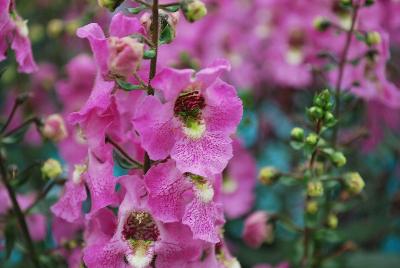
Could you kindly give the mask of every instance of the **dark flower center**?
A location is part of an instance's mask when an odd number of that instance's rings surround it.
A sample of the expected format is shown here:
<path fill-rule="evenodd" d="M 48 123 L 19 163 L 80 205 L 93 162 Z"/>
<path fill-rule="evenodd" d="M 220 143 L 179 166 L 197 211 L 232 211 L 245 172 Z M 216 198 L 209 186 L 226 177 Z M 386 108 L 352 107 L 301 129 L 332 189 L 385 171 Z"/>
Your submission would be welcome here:
<path fill-rule="evenodd" d="M 127 218 L 125 224 L 123 228 L 122 235 L 125 240 L 131 240 L 138 241 L 136 240 L 151 241 L 157 241 L 159 237 L 160 233 L 157 226 L 152 217 L 149 213 L 145 212 L 132 212 Z"/>
<path fill-rule="evenodd" d="M 175 103 L 174 112 L 175 116 L 179 117 L 182 121 L 186 123 L 194 121 L 199 121 L 201 118 L 201 112 L 205 105 L 205 101 L 204 97 L 200 94 L 199 90 L 193 90 L 189 91 L 186 91 L 180 94 Z"/>

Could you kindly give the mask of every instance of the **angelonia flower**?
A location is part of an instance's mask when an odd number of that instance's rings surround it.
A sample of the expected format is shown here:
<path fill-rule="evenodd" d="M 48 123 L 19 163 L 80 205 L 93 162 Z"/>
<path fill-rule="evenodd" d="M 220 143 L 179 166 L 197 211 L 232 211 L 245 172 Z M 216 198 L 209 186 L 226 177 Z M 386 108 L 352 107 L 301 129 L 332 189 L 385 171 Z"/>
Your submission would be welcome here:
<path fill-rule="evenodd" d="M 28 36 L 29 32 L 27 24 L 27 21 L 20 17 L 15 8 L 14 0 L 1 0 L 0 3 L 0 62 L 6 58 L 5 54 L 9 44 L 11 44 L 11 48 L 14 50 L 19 67 L 18 70 L 20 72 L 27 73 L 31 73 L 37 70 L 37 66 L 33 58 L 31 46 L 31 43 Z"/>
<path fill-rule="evenodd" d="M 189 69 L 181 70 L 166 68 L 158 73 L 152 82 L 152 86 L 160 96 L 146 96 L 137 108 L 133 124 L 140 136 L 143 148 L 148 152 L 151 159 L 156 160 L 164 159 L 170 155 L 176 162 L 178 169 L 183 173 L 188 172 L 206 177 L 210 175 L 221 173 L 232 156 L 232 141 L 230 137 L 234 132 L 242 116 L 242 104 L 233 87 L 219 79 L 222 72 L 231 68 L 225 60 L 219 60 L 209 67 L 197 72 Z"/>
<path fill-rule="evenodd" d="M 256 211 L 251 214 L 245 219 L 242 237 L 245 243 L 250 247 L 255 248 L 259 248 L 264 242 L 268 241 L 272 241 L 273 237 L 273 226 L 268 222 L 269 216 L 267 212 L 263 211 Z"/>

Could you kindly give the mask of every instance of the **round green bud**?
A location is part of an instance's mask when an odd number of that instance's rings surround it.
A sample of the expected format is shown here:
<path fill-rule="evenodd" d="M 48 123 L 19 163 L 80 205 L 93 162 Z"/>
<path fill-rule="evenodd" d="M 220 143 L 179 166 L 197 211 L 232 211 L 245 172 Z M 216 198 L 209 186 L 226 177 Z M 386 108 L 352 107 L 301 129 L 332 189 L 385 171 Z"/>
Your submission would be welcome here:
<path fill-rule="evenodd" d="M 184 0 L 182 3 L 182 10 L 185 17 L 189 22 L 194 22 L 199 20 L 202 18 L 206 15 L 207 15 L 207 10 L 206 6 L 202 1 L 198 0 Z"/>
<path fill-rule="evenodd" d="M 324 194 L 324 190 L 322 182 L 318 181 L 309 181 L 307 185 L 307 195 L 311 197 L 319 197 L 323 195 Z"/>
<path fill-rule="evenodd" d="M 280 174 L 278 170 L 273 167 L 268 166 L 261 168 L 261 170 L 259 172 L 258 178 L 261 183 L 266 185 L 270 185 L 275 182 L 278 178 Z"/>
<path fill-rule="evenodd" d="M 331 160 L 335 166 L 340 167 L 344 166 L 345 165 L 347 161 L 346 158 L 342 152 L 333 152 L 335 153 L 331 154 Z"/>
<path fill-rule="evenodd" d="M 364 181 L 358 172 L 351 172 L 345 174 L 344 177 L 345 184 L 348 191 L 353 194 L 358 194 L 362 191 L 365 186 L 365 182 Z"/>
<path fill-rule="evenodd" d="M 352 6 L 352 0 L 340 0 L 340 4 L 343 6 L 349 7 Z"/>
<path fill-rule="evenodd" d="M 334 116 L 331 112 L 325 112 L 324 119 L 324 124 L 329 127 L 333 126 L 336 122 L 336 120 Z"/>
<path fill-rule="evenodd" d="M 64 28 L 64 22 L 60 19 L 53 19 L 49 21 L 47 25 L 47 32 L 48 36 L 53 37 L 53 38 L 57 37 L 63 32 Z"/>
<path fill-rule="evenodd" d="M 309 119 L 315 120 L 320 119 L 324 116 L 324 112 L 321 108 L 316 106 L 311 106 L 313 107 L 309 108 L 307 112 L 309 117 L 311 118 Z"/>
<path fill-rule="evenodd" d="M 314 19 L 313 24 L 314 28 L 318 30 L 319 31 L 324 31 L 330 27 L 331 23 L 327 18 L 320 16 L 319 16 Z"/>
<path fill-rule="evenodd" d="M 319 107 L 325 110 L 329 110 L 326 108 L 329 108 L 331 97 L 330 91 L 327 88 L 320 93 L 314 97 L 314 105 Z"/>
<path fill-rule="evenodd" d="M 338 225 L 339 221 L 337 217 L 334 213 L 329 213 L 327 217 L 327 223 L 328 227 L 332 229 L 336 229 Z"/>
<path fill-rule="evenodd" d="M 312 200 L 306 203 L 306 212 L 309 214 L 315 214 L 318 210 L 318 203 L 316 201 Z"/>
<path fill-rule="evenodd" d="M 291 134 L 291 138 L 294 140 L 299 141 L 303 141 L 304 137 L 304 130 L 302 128 L 296 127 L 292 129 Z"/>
<path fill-rule="evenodd" d="M 60 162 L 54 159 L 48 159 L 43 165 L 41 169 L 42 174 L 45 178 L 54 179 L 61 175 L 63 171 Z"/>
<path fill-rule="evenodd" d="M 112 12 L 120 5 L 121 5 L 124 0 L 98 0 L 98 4 L 100 7 L 105 8 Z"/>
<path fill-rule="evenodd" d="M 381 41 L 381 36 L 379 32 L 375 31 L 371 31 L 366 34 L 366 41 L 368 45 L 376 45 L 380 44 L 382 40 Z"/>
<path fill-rule="evenodd" d="M 306 141 L 306 144 L 313 146 L 317 144 L 318 140 L 318 135 L 314 133 L 310 133 L 306 138 L 305 143 Z"/>

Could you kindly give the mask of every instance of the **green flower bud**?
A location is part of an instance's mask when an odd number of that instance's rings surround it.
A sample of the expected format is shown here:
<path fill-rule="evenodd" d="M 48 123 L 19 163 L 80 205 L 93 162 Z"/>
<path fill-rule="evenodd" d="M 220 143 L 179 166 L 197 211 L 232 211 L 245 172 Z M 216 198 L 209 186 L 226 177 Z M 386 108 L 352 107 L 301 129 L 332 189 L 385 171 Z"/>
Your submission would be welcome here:
<path fill-rule="evenodd" d="M 362 191 L 365 186 L 365 182 L 364 181 L 358 172 L 351 172 L 345 174 L 344 177 L 345 184 L 348 191 L 353 194 L 358 194 Z"/>
<path fill-rule="evenodd" d="M 340 4 L 343 6 L 348 7 L 352 6 L 352 0 L 340 0 Z"/>
<path fill-rule="evenodd" d="M 366 34 L 366 43 L 369 45 L 376 45 L 380 44 L 382 40 L 381 41 L 381 36 L 379 32 L 375 31 L 371 31 Z"/>
<path fill-rule="evenodd" d="M 270 185 L 276 181 L 279 178 L 280 174 L 278 170 L 273 167 L 268 166 L 261 168 L 261 170 L 259 172 L 258 178 L 261 183 L 266 185 Z"/>
<path fill-rule="evenodd" d="M 294 140 L 299 141 L 303 141 L 304 137 L 304 130 L 302 128 L 296 127 L 292 129 L 291 134 L 291 138 Z"/>
<path fill-rule="evenodd" d="M 63 32 L 64 28 L 64 22 L 60 19 L 51 19 L 47 25 L 47 32 L 48 36 L 53 37 L 53 38 L 57 37 Z"/>
<path fill-rule="evenodd" d="M 205 4 L 202 1 L 198 0 L 184 0 L 182 3 L 182 10 L 185 17 L 189 22 L 194 22 L 199 20 L 204 17 L 207 13 L 207 9 Z"/>
<path fill-rule="evenodd" d="M 319 197 L 323 195 L 324 194 L 324 190 L 322 182 L 318 181 L 309 181 L 307 185 L 307 195 L 311 197 Z"/>
<path fill-rule="evenodd" d="M 328 19 L 321 16 L 319 16 L 314 19 L 313 24 L 314 28 L 318 30 L 319 31 L 324 31 L 330 27 L 331 23 Z"/>
<path fill-rule="evenodd" d="M 312 146 L 316 145 L 318 141 L 318 135 L 314 133 L 310 133 L 306 138 L 305 143 L 311 146 Z"/>
<path fill-rule="evenodd" d="M 331 112 L 326 112 L 324 116 L 324 123 L 326 126 L 331 127 L 336 124 L 336 120 L 334 116 Z"/>
<path fill-rule="evenodd" d="M 334 213 L 329 213 L 328 217 L 327 218 L 327 223 L 328 227 L 332 229 L 336 229 L 338 225 L 339 221 L 337 217 Z"/>
<path fill-rule="evenodd" d="M 124 0 L 98 0 L 98 4 L 100 7 L 105 8 L 112 12 L 120 5 L 121 5 Z"/>
<path fill-rule="evenodd" d="M 331 95 L 328 89 L 325 89 L 320 93 L 315 96 L 313 101 L 314 105 L 319 107 L 322 109 L 327 110 L 331 107 L 330 103 L 331 97 Z"/>
<path fill-rule="evenodd" d="M 316 201 L 312 200 L 306 203 L 306 212 L 309 214 L 315 214 L 318 210 L 318 203 Z"/>
<path fill-rule="evenodd" d="M 312 106 L 312 107 L 308 109 L 307 113 L 310 119 L 313 120 L 321 119 L 324 115 L 324 111 L 320 108 L 316 106 Z"/>
<path fill-rule="evenodd" d="M 43 177 L 51 179 L 54 179 L 61 175 L 63 171 L 60 162 L 54 159 L 48 159 L 43 165 L 41 169 L 41 170 Z"/>
<path fill-rule="evenodd" d="M 331 161 L 333 162 L 335 166 L 340 167 L 345 165 L 347 161 L 346 158 L 342 152 L 335 152 L 329 157 L 331 157 Z"/>

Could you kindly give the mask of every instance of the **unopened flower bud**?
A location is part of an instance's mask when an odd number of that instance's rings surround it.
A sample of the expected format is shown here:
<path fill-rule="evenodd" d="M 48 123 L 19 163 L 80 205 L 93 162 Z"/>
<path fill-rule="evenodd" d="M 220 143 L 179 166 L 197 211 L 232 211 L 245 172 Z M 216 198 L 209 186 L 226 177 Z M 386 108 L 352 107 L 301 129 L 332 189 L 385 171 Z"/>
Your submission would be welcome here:
<path fill-rule="evenodd" d="M 185 17 L 189 22 L 194 22 L 199 20 L 204 17 L 207 13 L 207 9 L 205 4 L 202 1 L 198 0 L 184 0 L 182 3 L 182 10 Z"/>
<path fill-rule="evenodd" d="M 245 243 L 250 247 L 255 248 L 259 248 L 263 243 L 267 241 L 271 241 L 273 237 L 273 226 L 268 222 L 269 216 L 267 212 L 263 211 L 256 211 L 246 218 L 244 224 L 243 232 L 242 236 Z"/>
<path fill-rule="evenodd" d="M 98 4 L 100 7 L 105 8 L 112 12 L 120 5 L 121 5 L 124 0 L 98 0 Z"/>
<path fill-rule="evenodd" d="M 304 137 L 304 130 L 302 128 L 296 127 L 292 129 L 291 134 L 291 138 L 296 141 L 303 141 Z"/>
<path fill-rule="evenodd" d="M 334 116 L 331 112 L 325 112 L 324 119 L 324 124 L 329 127 L 332 127 L 334 124 L 335 126 L 336 120 Z"/>
<path fill-rule="evenodd" d="M 306 138 L 305 142 L 307 142 L 305 143 L 311 146 L 315 146 L 317 144 L 318 140 L 318 135 L 314 133 L 310 133 Z"/>
<path fill-rule="evenodd" d="M 330 106 L 331 95 L 328 89 L 325 89 L 320 93 L 315 96 L 313 102 L 315 106 L 320 107 L 320 108 L 325 110 L 329 110 Z"/>
<path fill-rule="evenodd" d="M 330 156 L 331 158 L 331 160 L 335 166 L 340 167 L 345 165 L 347 161 L 346 158 L 342 152 L 335 152 Z"/>
<path fill-rule="evenodd" d="M 43 177 L 47 178 L 52 179 L 56 178 L 61 175 L 63 171 L 60 162 L 54 159 L 48 159 L 43 165 L 41 169 L 41 170 Z"/>
<path fill-rule="evenodd" d="M 379 32 L 375 31 L 371 31 L 366 34 L 366 41 L 368 45 L 377 45 L 381 43 L 381 36 Z"/>
<path fill-rule="evenodd" d="M 42 134 L 44 137 L 56 142 L 65 139 L 68 135 L 64 120 L 62 116 L 58 114 L 52 114 L 45 119 L 44 125 L 42 129 Z"/>
<path fill-rule="evenodd" d="M 53 38 L 57 37 L 63 32 L 64 28 L 64 22 L 60 19 L 51 19 L 47 25 L 47 32 L 48 36 L 53 37 Z"/>
<path fill-rule="evenodd" d="M 262 184 L 269 185 L 273 183 L 279 178 L 280 174 L 278 170 L 273 167 L 272 167 L 269 166 L 261 168 L 258 177 L 259 180 Z"/>
<path fill-rule="evenodd" d="M 318 203 L 316 201 L 312 200 L 306 203 L 306 212 L 309 214 L 315 214 L 318 210 Z"/>
<path fill-rule="evenodd" d="M 343 6 L 348 7 L 352 6 L 352 0 L 340 0 L 340 4 Z"/>
<path fill-rule="evenodd" d="M 112 76 L 121 77 L 125 78 L 131 75 L 139 68 L 143 57 L 144 49 L 144 45 L 135 39 L 128 37 L 119 38 L 117 37 L 109 37 L 109 49 L 108 66 L 110 70 Z"/>
<path fill-rule="evenodd" d="M 319 16 L 314 19 L 313 24 L 314 28 L 320 31 L 324 31 L 328 28 L 329 28 L 331 24 L 329 20 L 328 19 L 321 16 Z"/>
<path fill-rule="evenodd" d="M 311 197 L 319 197 L 323 195 L 324 194 L 324 190 L 322 182 L 318 181 L 309 181 L 307 185 L 307 195 Z"/>
<path fill-rule="evenodd" d="M 312 106 L 312 107 L 308 109 L 307 113 L 310 119 L 312 120 L 316 120 L 321 119 L 324 115 L 324 111 L 320 108 L 316 106 Z"/>
<path fill-rule="evenodd" d="M 344 177 L 345 184 L 348 191 L 353 194 L 358 194 L 362 191 L 365 186 L 365 182 L 364 181 L 358 172 L 351 172 L 345 174 Z"/>
<path fill-rule="evenodd" d="M 338 225 L 339 222 L 337 216 L 333 213 L 329 213 L 329 215 L 327 217 L 327 223 L 328 227 L 332 229 L 336 229 Z"/>

